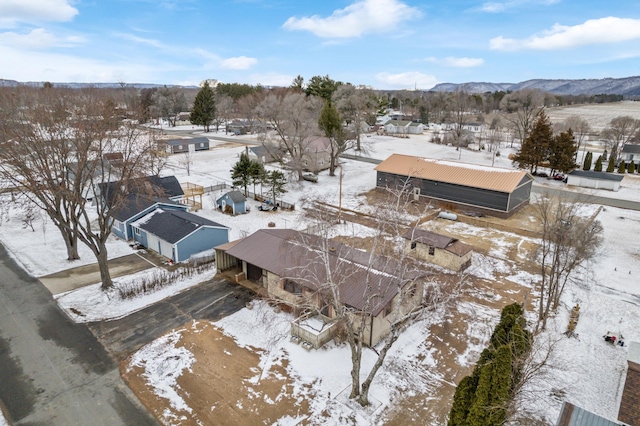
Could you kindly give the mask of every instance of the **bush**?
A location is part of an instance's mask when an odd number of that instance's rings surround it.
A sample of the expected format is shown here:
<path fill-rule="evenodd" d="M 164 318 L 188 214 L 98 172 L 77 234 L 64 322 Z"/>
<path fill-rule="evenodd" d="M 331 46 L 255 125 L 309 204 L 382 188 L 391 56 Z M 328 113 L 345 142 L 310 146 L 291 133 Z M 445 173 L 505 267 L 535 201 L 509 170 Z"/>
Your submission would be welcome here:
<path fill-rule="evenodd" d="M 618 168 L 617 173 L 624 174 L 626 171 L 626 165 L 624 160 L 622 160 L 619 165 Z"/>

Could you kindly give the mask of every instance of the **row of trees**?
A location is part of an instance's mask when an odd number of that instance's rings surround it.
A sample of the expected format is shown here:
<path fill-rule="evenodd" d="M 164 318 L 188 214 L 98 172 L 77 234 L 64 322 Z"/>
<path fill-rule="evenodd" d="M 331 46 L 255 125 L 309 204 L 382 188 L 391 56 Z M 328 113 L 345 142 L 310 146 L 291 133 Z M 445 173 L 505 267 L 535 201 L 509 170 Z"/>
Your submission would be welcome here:
<path fill-rule="evenodd" d="M 521 373 L 522 367 L 532 343 L 531 333 L 527 331 L 523 308 L 518 304 L 512 304 L 505 307 L 502 311 L 501 318 L 491 337 L 489 345 L 482 353 L 471 375 L 463 378 L 456 389 L 448 422 L 448 426 L 492 426 L 504 424 L 509 408 L 522 377 Z"/>
<path fill-rule="evenodd" d="M 274 204 L 277 204 L 277 200 L 279 196 L 287 192 L 286 187 L 286 178 L 283 172 L 277 170 L 267 171 L 260 162 L 250 159 L 244 151 L 241 153 L 239 161 L 235 163 L 233 167 L 230 171 L 232 180 L 235 187 L 243 188 L 245 197 L 248 195 L 248 186 L 253 184 L 253 193 L 256 194 L 256 185 L 259 184 L 268 188 L 268 192 L 271 196 Z"/>
<path fill-rule="evenodd" d="M 111 98 L 105 98 L 99 90 L 70 91 L 48 88 L 42 89 L 18 88 L 11 91 L 0 92 L 0 175 L 8 191 L 21 193 L 46 214 L 58 229 L 65 243 L 68 261 L 79 259 L 78 242 L 88 246 L 98 261 L 103 289 L 111 288 L 112 282 L 107 263 L 107 240 L 110 234 L 114 214 L 125 202 L 129 193 L 146 191 L 143 187 L 132 188 L 140 177 L 149 175 L 152 169 L 162 163 L 154 160 L 160 153 L 156 141 L 129 122 L 123 122 L 115 103 Z M 99 184 L 119 180 L 121 189 L 107 194 L 95 192 Z M 108 154 L 118 153 L 118 161 L 107 161 Z"/>
<path fill-rule="evenodd" d="M 551 122 L 543 109 L 540 109 L 536 115 L 536 119 L 527 135 L 521 144 L 520 148 L 514 156 L 512 161 L 520 168 L 528 168 L 531 172 L 536 173 L 539 166 L 550 167 L 552 174 L 556 171 L 566 173 L 572 170 L 576 167 L 575 162 L 577 147 L 574 135 L 571 128 L 556 135 L 554 135 Z"/>

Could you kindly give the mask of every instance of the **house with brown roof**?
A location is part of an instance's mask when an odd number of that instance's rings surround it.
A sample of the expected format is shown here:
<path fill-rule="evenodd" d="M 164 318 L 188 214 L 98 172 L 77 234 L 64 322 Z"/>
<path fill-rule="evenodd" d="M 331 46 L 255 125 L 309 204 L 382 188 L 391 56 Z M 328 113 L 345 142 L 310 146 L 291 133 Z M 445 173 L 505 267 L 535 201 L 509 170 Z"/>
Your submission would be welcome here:
<path fill-rule="evenodd" d="M 517 169 L 505 169 L 458 162 L 431 159 L 407 155 L 394 154 L 375 167 L 377 174 L 376 187 L 382 189 L 405 190 L 417 197 L 423 197 L 450 208 L 483 213 L 500 217 L 508 217 L 529 203 L 530 193 L 534 177 L 526 171 Z"/>
<path fill-rule="evenodd" d="M 281 229 L 262 229 L 242 239 L 216 247 L 216 262 L 219 272 L 236 269 L 238 279 L 248 279 L 265 288 L 269 296 L 289 305 L 299 314 L 320 314 L 328 323 L 336 316 L 330 301 L 334 294 L 338 295 L 340 303 L 345 305 L 366 324 L 366 335 L 363 343 L 370 346 L 375 345 L 389 332 L 395 314 L 419 306 L 422 295 L 421 279 L 422 272 L 410 270 L 395 260 L 356 249 L 325 238 L 293 230 Z M 397 275 L 402 270 L 402 276 Z"/>
<path fill-rule="evenodd" d="M 640 425 L 640 343 L 636 342 L 630 342 L 627 358 L 628 364 L 628 368 L 618 415 L 618 420 L 625 423 L 633 426 Z"/>
<path fill-rule="evenodd" d="M 405 251 L 411 255 L 423 260 L 440 266 L 453 271 L 460 271 L 465 269 L 471 265 L 472 246 L 463 243 L 457 239 L 425 230 L 421 229 L 411 229 L 402 236 L 405 238 Z"/>

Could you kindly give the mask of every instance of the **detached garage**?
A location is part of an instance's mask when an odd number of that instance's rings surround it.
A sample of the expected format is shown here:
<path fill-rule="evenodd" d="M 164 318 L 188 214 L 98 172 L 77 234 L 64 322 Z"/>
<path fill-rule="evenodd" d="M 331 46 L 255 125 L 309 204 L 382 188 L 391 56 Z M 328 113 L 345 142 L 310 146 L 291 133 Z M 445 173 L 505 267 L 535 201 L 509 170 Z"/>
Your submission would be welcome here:
<path fill-rule="evenodd" d="M 187 260 L 193 255 L 213 248 L 229 241 L 229 228 L 199 216 L 183 211 L 156 209 L 132 224 L 134 239 L 144 246 L 177 263 Z"/>
<path fill-rule="evenodd" d="M 625 176 L 621 174 L 615 174 L 604 172 L 574 170 L 567 175 L 567 184 L 569 185 L 587 188 L 604 189 L 614 191 L 619 191 L 620 183 Z"/>
<path fill-rule="evenodd" d="M 526 171 L 514 169 L 505 169 L 397 154 L 393 154 L 375 168 L 377 172 L 377 188 L 399 189 L 404 188 L 413 193 L 415 197 L 425 197 L 444 204 L 452 204 L 462 209 L 467 209 L 501 217 L 508 217 L 529 203 L 533 177 Z"/>

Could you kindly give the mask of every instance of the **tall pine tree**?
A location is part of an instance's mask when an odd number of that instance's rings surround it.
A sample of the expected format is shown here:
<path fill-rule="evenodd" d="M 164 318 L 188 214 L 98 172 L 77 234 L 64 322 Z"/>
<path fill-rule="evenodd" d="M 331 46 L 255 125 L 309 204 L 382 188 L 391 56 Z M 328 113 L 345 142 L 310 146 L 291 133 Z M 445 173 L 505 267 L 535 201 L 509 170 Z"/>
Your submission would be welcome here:
<path fill-rule="evenodd" d="M 570 128 L 567 132 L 562 132 L 554 137 L 550 146 L 549 164 L 552 171 L 559 171 L 566 174 L 575 168 L 575 159 L 577 148 L 572 130 Z"/>
<path fill-rule="evenodd" d="M 209 132 L 210 126 L 214 119 L 216 114 L 215 95 L 213 90 L 209 85 L 208 81 L 205 81 L 196 96 L 194 103 L 193 109 L 190 114 L 190 121 L 192 124 L 199 125 L 204 127 L 205 132 Z"/>
<path fill-rule="evenodd" d="M 538 113 L 532 128 L 528 136 L 523 141 L 520 149 L 515 155 L 513 162 L 520 168 L 528 168 L 532 172 L 536 171 L 541 164 L 548 159 L 550 151 L 550 147 L 553 141 L 553 133 L 551 121 L 542 108 Z"/>

